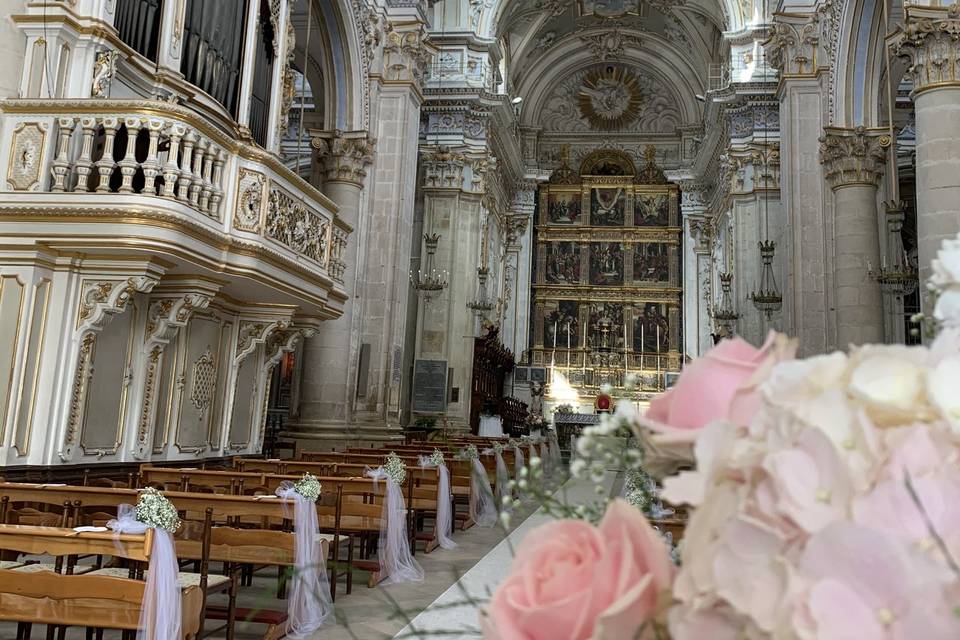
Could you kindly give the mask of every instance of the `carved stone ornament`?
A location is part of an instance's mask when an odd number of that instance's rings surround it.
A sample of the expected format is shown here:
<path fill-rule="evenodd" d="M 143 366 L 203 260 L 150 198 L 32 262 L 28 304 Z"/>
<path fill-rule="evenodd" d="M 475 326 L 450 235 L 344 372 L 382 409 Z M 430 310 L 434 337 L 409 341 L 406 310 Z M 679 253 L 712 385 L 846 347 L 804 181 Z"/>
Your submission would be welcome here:
<path fill-rule="evenodd" d="M 369 71 L 375 57 L 377 49 L 383 40 L 383 22 L 375 7 L 365 0 L 354 0 L 354 9 L 356 17 L 359 39 L 363 46 L 363 53 L 367 71 Z"/>
<path fill-rule="evenodd" d="M 695 251 L 700 252 L 710 252 L 713 236 L 713 228 L 710 220 L 704 218 L 696 217 L 689 220 L 689 227 L 691 235 L 695 242 Z"/>
<path fill-rule="evenodd" d="M 263 214 L 263 207 L 267 182 L 266 177 L 261 173 L 240 167 L 237 197 L 233 223 L 236 229 L 259 233 Z"/>
<path fill-rule="evenodd" d="M 20 123 L 14 130 L 12 140 L 11 153 L 7 176 L 8 188 L 17 191 L 38 191 L 41 185 L 41 169 L 43 159 L 47 125 L 42 123 Z"/>
<path fill-rule="evenodd" d="M 844 3 L 827 0 L 816 11 L 808 14 L 796 13 L 774 13 L 775 28 L 772 37 L 765 43 L 766 55 L 772 67 L 784 75 L 793 76 L 809 76 L 815 74 L 818 69 L 830 68 L 833 55 L 833 46 L 836 41 L 837 22 Z"/>
<path fill-rule="evenodd" d="M 423 169 L 423 186 L 429 188 L 461 188 L 463 184 L 463 178 L 464 168 L 468 161 L 464 154 L 456 152 L 445 146 L 441 146 L 432 149 L 428 148 L 421 148 L 421 165 Z"/>
<path fill-rule="evenodd" d="M 103 50 L 96 53 L 94 65 L 93 80 L 91 88 L 91 96 L 95 98 L 107 98 L 110 85 L 116 72 L 116 62 L 118 55 L 117 50 Z"/>
<path fill-rule="evenodd" d="M 191 368 L 191 389 L 190 400 L 192 404 L 202 418 L 211 407 L 215 388 L 217 371 L 216 362 L 209 346 L 205 351 L 193 364 Z"/>
<path fill-rule="evenodd" d="M 593 57 L 600 60 L 619 59 L 624 57 L 627 45 L 638 48 L 642 45 L 640 37 L 622 32 L 617 28 L 612 30 L 590 35 L 581 35 L 580 39 L 590 50 Z"/>
<path fill-rule="evenodd" d="M 947 85 L 960 86 L 960 4 L 953 4 L 939 8 L 911 6 L 906 8 L 906 22 L 893 38 L 894 51 L 899 55 L 908 59 L 910 63 L 909 71 L 913 76 L 915 93 Z"/>
<path fill-rule="evenodd" d="M 863 127 L 852 129 L 827 128 L 824 135 L 820 139 L 820 160 L 824 168 L 825 176 L 832 189 L 856 185 L 864 185 L 877 186 L 881 178 L 887 154 L 886 150 L 892 142 L 888 134 L 869 132 Z"/>
<path fill-rule="evenodd" d="M 557 84 L 547 97 L 539 117 L 539 123 L 546 132 L 587 133 L 598 131 L 618 131 L 644 133 L 675 133 L 682 120 L 680 112 L 669 90 L 660 82 L 651 76 L 639 73 L 620 65 L 609 64 L 577 72 Z"/>
<path fill-rule="evenodd" d="M 257 345 L 264 343 L 273 331 L 285 329 L 290 325 L 290 319 L 280 319 L 278 320 L 248 320 L 240 323 L 236 349 L 235 364 L 237 365 L 253 352 Z"/>
<path fill-rule="evenodd" d="M 291 15 L 294 2 L 290 1 L 288 5 L 288 13 L 286 23 L 286 29 L 284 45 L 285 59 L 282 75 L 281 92 L 281 99 L 277 124 L 278 138 L 282 139 L 287 133 L 289 129 L 289 116 L 296 90 L 295 84 L 294 59 L 296 44 L 296 34 Z M 279 37 L 274 39 L 279 43 Z"/>
<path fill-rule="evenodd" d="M 294 251 L 320 264 L 325 264 L 329 227 L 329 221 L 316 214 L 302 202 L 279 188 L 274 187 L 270 189 L 265 235 L 279 242 Z"/>
<path fill-rule="evenodd" d="M 84 281 L 81 289 L 80 304 L 78 311 L 78 330 L 81 334 L 86 331 L 98 331 L 102 329 L 113 315 L 123 312 L 130 298 L 136 293 L 145 293 L 150 291 L 157 282 L 155 278 L 144 276 L 137 276 L 122 280 L 92 280 Z"/>
<path fill-rule="evenodd" d="M 339 130 L 312 136 L 311 144 L 316 153 L 322 171 L 323 179 L 328 182 L 333 181 L 348 182 L 363 187 L 368 167 L 373 161 L 376 144 L 376 139 L 361 131 L 345 133 Z"/>
<path fill-rule="evenodd" d="M 428 32 L 425 26 L 421 25 L 417 28 L 399 30 L 390 22 L 385 33 L 383 68 L 383 75 L 386 81 L 413 83 L 418 86 L 422 83 L 427 68 L 436 51 L 428 40 Z"/>

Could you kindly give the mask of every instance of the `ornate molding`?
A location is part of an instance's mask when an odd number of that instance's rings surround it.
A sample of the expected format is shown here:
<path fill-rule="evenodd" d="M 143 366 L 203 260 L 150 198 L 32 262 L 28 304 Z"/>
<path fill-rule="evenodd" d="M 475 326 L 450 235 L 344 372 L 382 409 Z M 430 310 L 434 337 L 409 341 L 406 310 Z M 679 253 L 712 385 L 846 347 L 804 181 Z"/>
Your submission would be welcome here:
<path fill-rule="evenodd" d="M 346 132 L 335 130 L 330 132 L 311 133 L 311 146 L 315 150 L 324 181 L 329 182 L 339 181 L 354 184 L 362 188 L 367 174 L 367 167 L 373 162 L 376 143 L 376 139 L 371 137 L 364 131 Z"/>
<path fill-rule="evenodd" d="M 290 324 L 290 320 L 284 318 L 272 320 L 250 320 L 241 322 L 238 334 L 234 362 L 237 366 L 261 344 L 265 342 L 272 332 L 286 329 Z"/>
<path fill-rule="evenodd" d="M 104 98 L 108 97 L 109 88 L 116 72 L 116 61 L 119 53 L 115 50 L 107 49 L 97 52 L 94 64 L 93 79 L 91 87 L 91 96 L 95 98 Z"/>
<path fill-rule="evenodd" d="M 834 0 L 826 0 L 815 12 L 807 14 L 789 13 L 775 13 L 773 17 L 775 25 L 772 36 L 765 44 L 768 59 L 772 67 L 778 70 L 782 76 L 814 76 L 819 69 L 830 68 L 833 55 L 833 45 L 836 40 L 837 16 L 842 7 L 835 6 Z"/>
<path fill-rule="evenodd" d="M 831 128 L 824 129 L 824 134 L 820 139 L 820 162 L 824 166 L 825 178 L 832 189 L 858 185 L 877 186 L 883 174 L 883 167 L 886 160 L 886 150 L 891 142 L 889 135 L 875 131 L 869 131 L 862 127 L 851 129 Z"/>
<path fill-rule="evenodd" d="M 272 187 L 268 197 L 268 214 L 264 232 L 266 236 L 273 239 L 294 251 L 322 265 L 326 265 L 327 249 L 331 225 L 327 219 L 317 215 L 301 201 L 277 187 Z"/>
<path fill-rule="evenodd" d="M 691 236 L 695 242 L 694 251 L 700 253 L 708 253 L 711 251 L 713 239 L 713 226 L 710 218 L 700 217 L 690 217 L 688 223 Z"/>
<path fill-rule="evenodd" d="M 638 49 L 642 43 L 641 39 L 634 35 L 622 32 L 618 27 L 612 30 L 589 35 L 580 35 L 579 39 L 589 48 L 593 57 L 602 61 L 609 59 L 620 59 L 624 56 L 627 45 Z"/>
<path fill-rule="evenodd" d="M 238 185 L 236 205 L 234 211 L 233 225 L 235 229 L 256 233 L 260 232 L 263 216 L 267 182 L 266 176 L 262 173 L 241 167 L 238 176 Z"/>
<path fill-rule="evenodd" d="M 463 184 L 464 167 L 470 162 L 464 154 L 452 150 L 445 145 L 433 148 L 421 148 L 421 154 L 420 159 L 423 170 L 423 187 L 428 188 L 460 189 Z"/>
<path fill-rule="evenodd" d="M 81 335 L 87 332 L 98 332 L 104 328 L 111 317 L 124 311 L 128 302 L 135 293 L 148 293 L 156 284 L 159 279 L 148 276 L 135 276 L 122 280 L 85 280 L 81 286 L 80 303 L 78 311 L 78 320 L 77 335 Z"/>
<path fill-rule="evenodd" d="M 412 84 L 419 89 L 422 85 L 426 71 L 431 60 L 436 53 L 436 49 L 429 43 L 427 27 L 421 23 L 413 27 L 388 23 L 385 33 L 383 52 L 383 77 L 386 81 Z"/>
<path fill-rule="evenodd" d="M 914 93 L 947 86 L 960 87 L 960 3 L 944 7 L 928 7 L 910 6 L 906 8 L 905 22 L 899 31 L 892 36 L 892 44 L 897 55 L 908 59 L 914 82 Z"/>
<path fill-rule="evenodd" d="M 13 132 L 10 157 L 8 166 L 7 179 L 8 188 L 15 191 L 38 191 L 41 186 L 41 169 L 45 164 L 45 143 L 48 127 L 47 123 L 18 123 Z"/>
<path fill-rule="evenodd" d="M 289 114 L 296 93 L 294 67 L 294 57 L 296 45 L 296 34 L 291 17 L 294 1 L 290 0 L 287 7 L 286 28 L 284 43 L 284 65 L 281 88 L 281 99 L 277 124 L 278 139 L 282 139 L 289 130 Z M 275 40 L 279 43 L 279 34 L 275 33 Z"/>

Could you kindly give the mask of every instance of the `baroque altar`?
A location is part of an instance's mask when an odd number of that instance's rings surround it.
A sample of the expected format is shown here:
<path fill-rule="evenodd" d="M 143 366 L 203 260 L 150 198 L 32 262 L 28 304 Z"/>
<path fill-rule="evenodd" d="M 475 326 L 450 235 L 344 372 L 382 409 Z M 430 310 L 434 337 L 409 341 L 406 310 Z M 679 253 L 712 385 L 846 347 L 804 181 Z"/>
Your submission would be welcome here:
<path fill-rule="evenodd" d="M 583 400 L 594 397 L 605 383 L 621 391 L 616 394 L 642 400 L 667 387 L 667 382 L 681 366 L 681 235 L 678 186 L 670 183 L 656 163 L 654 147 L 647 148 L 644 167 L 637 168 L 630 157 L 617 150 L 597 150 L 586 157 L 577 171 L 570 166 L 567 150 L 561 151 L 561 163 L 539 191 L 533 288 L 534 320 L 531 365 L 547 369 L 547 397 L 554 396 L 552 387 L 570 385 Z M 630 393 L 626 393 L 627 380 L 635 382 Z"/>

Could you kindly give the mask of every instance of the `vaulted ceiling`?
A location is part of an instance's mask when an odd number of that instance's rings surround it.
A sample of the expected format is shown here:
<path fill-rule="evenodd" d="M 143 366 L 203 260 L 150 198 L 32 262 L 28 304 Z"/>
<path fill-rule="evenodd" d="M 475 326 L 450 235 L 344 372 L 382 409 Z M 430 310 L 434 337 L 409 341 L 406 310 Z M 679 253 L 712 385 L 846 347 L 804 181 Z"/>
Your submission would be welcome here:
<path fill-rule="evenodd" d="M 523 124 L 551 131 L 589 131 L 671 133 L 680 125 L 698 122 L 702 108 L 696 98 L 708 85 L 711 68 L 724 59 L 722 35 L 727 19 L 720 0 L 504 0 L 498 12 L 496 34 L 503 46 L 509 92 L 524 97 Z"/>

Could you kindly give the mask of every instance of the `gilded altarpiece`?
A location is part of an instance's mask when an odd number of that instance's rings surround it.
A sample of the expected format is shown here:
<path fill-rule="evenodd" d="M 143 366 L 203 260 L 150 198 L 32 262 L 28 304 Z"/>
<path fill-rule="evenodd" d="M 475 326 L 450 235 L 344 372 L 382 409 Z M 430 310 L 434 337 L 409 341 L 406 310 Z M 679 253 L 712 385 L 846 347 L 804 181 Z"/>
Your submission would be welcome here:
<path fill-rule="evenodd" d="M 605 149 L 589 155 L 576 171 L 565 156 L 547 184 L 540 187 L 536 237 L 531 365 L 547 369 L 548 384 L 558 372 L 584 397 L 594 396 L 602 384 L 623 387 L 628 376 L 636 378 L 640 395 L 665 389 L 667 376 L 681 367 L 681 234 L 678 186 L 669 183 L 655 161 L 654 151 L 649 148 L 645 165 L 638 170 L 628 155 Z"/>

